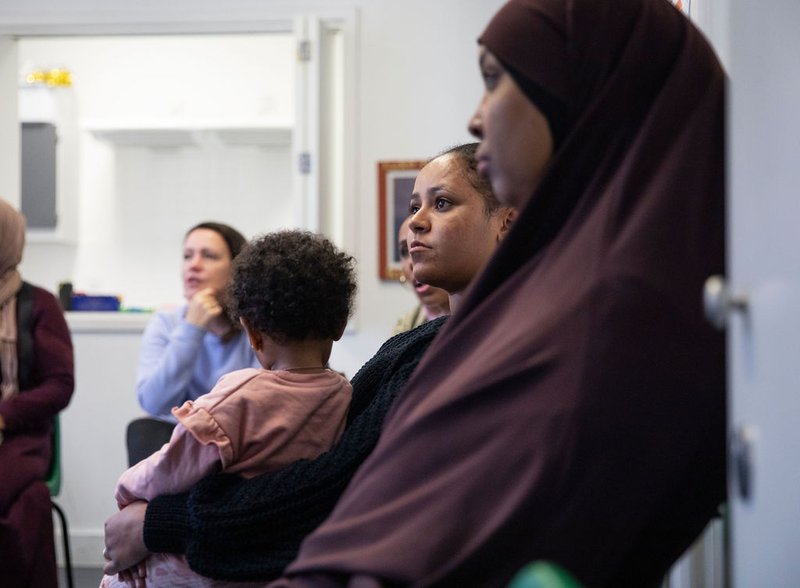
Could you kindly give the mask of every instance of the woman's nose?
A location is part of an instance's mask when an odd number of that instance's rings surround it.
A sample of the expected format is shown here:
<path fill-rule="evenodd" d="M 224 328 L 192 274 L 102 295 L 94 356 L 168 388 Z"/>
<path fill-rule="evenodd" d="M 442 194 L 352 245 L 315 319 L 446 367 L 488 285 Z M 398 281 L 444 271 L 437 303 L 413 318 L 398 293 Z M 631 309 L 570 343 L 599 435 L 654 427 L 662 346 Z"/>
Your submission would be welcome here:
<path fill-rule="evenodd" d="M 482 128 L 482 124 L 479 112 L 477 109 L 468 122 L 468 130 L 471 135 L 480 140 L 483 138 Z"/>
<path fill-rule="evenodd" d="M 413 234 L 419 232 L 426 230 L 427 224 L 426 215 L 425 210 L 421 208 L 414 214 L 409 222 L 409 235 L 408 239 L 410 242 L 413 238 Z"/>

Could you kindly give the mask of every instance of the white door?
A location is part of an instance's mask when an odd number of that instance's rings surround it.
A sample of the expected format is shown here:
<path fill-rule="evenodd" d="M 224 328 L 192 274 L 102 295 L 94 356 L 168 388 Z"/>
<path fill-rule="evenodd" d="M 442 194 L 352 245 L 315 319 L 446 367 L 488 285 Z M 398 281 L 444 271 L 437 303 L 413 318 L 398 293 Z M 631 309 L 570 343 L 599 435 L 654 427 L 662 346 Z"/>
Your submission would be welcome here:
<path fill-rule="evenodd" d="M 731 568 L 734 587 L 797 588 L 800 584 L 800 347 L 795 347 L 800 331 L 800 35 L 800 3 L 796 0 L 765 0 L 760 2 L 730 1 L 730 42 L 729 209 L 729 282 L 731 294 L 747 296 L 746 310 L 732 313 L 729 321 L 730 425 L 733 442 L 730 454 L 729 501 L 731 509 Z"/>

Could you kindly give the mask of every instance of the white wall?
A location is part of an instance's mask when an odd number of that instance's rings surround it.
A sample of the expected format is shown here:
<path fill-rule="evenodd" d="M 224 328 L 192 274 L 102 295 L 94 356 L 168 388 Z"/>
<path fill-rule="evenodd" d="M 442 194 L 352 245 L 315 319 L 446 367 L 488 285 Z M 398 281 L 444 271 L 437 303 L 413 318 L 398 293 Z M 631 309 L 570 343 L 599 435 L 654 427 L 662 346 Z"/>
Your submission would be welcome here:
<path fill-rule="evenodd" d="M 378 255 L 376 162 L 388 159 L 418 159 L 431 156 L 443 148 L 470 139 L 465 126 L 480 96 L 476 38 L 502 0 L 355 0 L 346 3 L 333 0 L 231 0 L 223 3 L 212 0 L 149 0 L 133 3 L 123 0 L 1 0 L 0 5 L 0 32 L 47 30 L 48 26 L 69 26 L 77 33 L 111 29 L 126 30 L 133 23 L 157 28 L 173 23 L 196 23 L 199 29 L 215 31 L 215 23 L 236 21 L 241 30 L 252 30 L 248 23 L 270 21 L 277 15 L 288 20 L 297 13 L 314 14 L 357 9 L 354 122 L 345 132 L 353 134 L 355 161 L 345 162 L 355 170 L 354 207 L 343 211 L 359 267 L 358 319 L 355 329 L 334 346 L 332 365 L 352 375 L 388 336 L 397 317 L 414 304 L 413 295 L 394 284 L 378 280 Z M 91 329 L 75 332 L 78 383 L 75 398 L 64 416 L 65 450 L 73 454 L 65 460 L 64 500 L 73 524 L 73 534 L 80 548 L 75 561 L 84 564 L 100 563 L 102 523 L 112 505 L 114 470 L 124 466 L 124 423 L 137 412 L 132 384 L 138 341 L 136 333 L 117 335 Z M 57 265 L 79 262 L 42 245 L 43 262 Z M 92 453 L 99 463 L 68 461 L 84 459 L 81 448 L 103 445 Z M 172 272 L 151 278 L 160 283 L 178 279 Z M 185 228 L 183 222 L 173 230 L 179 235 Z M 9 108 L 4 100 L 0 109 Z M 130 157 L 145 157 L 141 152 Z"/>
<path fill-rule="evenodd" d="M 294 42 L 291 34 L 192 36 L 25 38 L 17 44 L 22 73 L 62 66 L 72 72 L 73 87 L 24 89 L 19 102 L 23 110 L 32 99 L 50 97 L 58 111 L 60 220 L 66 221 L 60 239 L 29 237 L 21 270 L 28 279 L 54 290 L 59 282 L 71 280 L 76 290 L 99 294 L 120 294 L 126 306 L 159 308 L 181 302 L 180 269 L 181 241 L 186 229 L 200 221 L 217 220 L 231 224 L 247 236 L 293 225 L 290 155 L 290 130 L 294 120 Z M 270 145 L 229 144 L 217 133 L 205 129 L 241 127 L 276 125 L 282 140 Z M 136 133 L 134 129 L 166 126 L 200 130 L 181 134 L 174 145 L 151 144 L 172 138 L 168 135 Z"/>

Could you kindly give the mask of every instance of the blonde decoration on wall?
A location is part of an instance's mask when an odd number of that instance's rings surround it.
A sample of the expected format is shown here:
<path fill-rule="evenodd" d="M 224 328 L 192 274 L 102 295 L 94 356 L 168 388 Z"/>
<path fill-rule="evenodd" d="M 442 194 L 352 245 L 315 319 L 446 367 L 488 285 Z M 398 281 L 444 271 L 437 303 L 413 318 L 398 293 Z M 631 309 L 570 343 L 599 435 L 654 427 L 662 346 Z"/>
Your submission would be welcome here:
<path fill-rule="evenodd" d="M 64 68 L 55 68 L 47 70 L 35 70 L 28 73 L 25 77 L 26 83 L 30 85 L 44 85 L 50 87 L 72 87 L 72 81 L 71 72 Z"/>

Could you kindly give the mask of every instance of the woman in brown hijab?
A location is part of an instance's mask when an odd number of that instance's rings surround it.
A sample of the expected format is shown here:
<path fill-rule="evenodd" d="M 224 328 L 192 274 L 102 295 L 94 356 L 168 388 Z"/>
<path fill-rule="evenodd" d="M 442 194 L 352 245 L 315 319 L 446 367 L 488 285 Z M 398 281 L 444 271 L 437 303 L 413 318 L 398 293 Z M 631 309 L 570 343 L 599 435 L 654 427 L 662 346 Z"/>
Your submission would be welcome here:
<path fill-rule="evenodd" d="M 69 332 L 56 298 L 45 290 L 23 282 L 17 268 L 22 256 L 25 232 L 24 216 L 0 199 L 0 586 L 11 588 L 51 588 L 57 584 L 50 495 L 44 480 L 51 461 L 51 429 L 53 417 L 68 404 L 73 391 L 73 358 Z"/>
<path fill-rule="evenodd" d="M 276 586 L 503 586 L 528 561 L 547 558 L 567 568 L 588 586 L 656 586 L 670 565 L 697 536 L 725 496 L 725 421 L 724 340 L 704 320 L 701 300 L 704 279 L 723 270 L 723 73 L 704 37 L 676 10 L 664 0 L 512 0 L 498 12 L 480 38 L 480 63 L 487 90 L 469 126 L 482 141 L 478 156 L 500 200 L 520 206 L 520 215 L 490 263 L 428 351 L 387 420 L 377 447 L 360 469 L 329 519 L 304 541 L 299 556 Z"/>
<path fill-rule="evenodd" d="M 723 72 L 703 36 L 665 0 L 512 0 L 497 13 L 481 37 L 481 65 L 487 91 L 469 127 L 481 140 L 480 165 L 502 202 L 520 205 L 520 214 L 494 256 L 431 345 L 388 416 L 377 447 L 359 469 L 328 519 L 305 540 L 298 556 L 274 586 L 503 586 L 528 561 L 545 558 L 564 566 L 588 586 L 653 587 L 702 529 L 725 496 L 725 417 L 724 340 L 702 318 L 703 280 L 723 270 Z"/>

